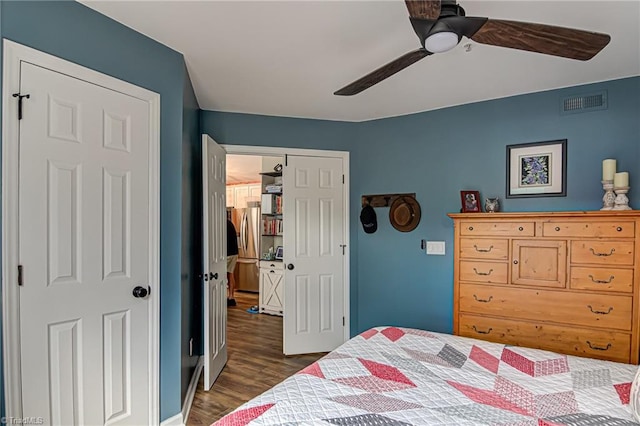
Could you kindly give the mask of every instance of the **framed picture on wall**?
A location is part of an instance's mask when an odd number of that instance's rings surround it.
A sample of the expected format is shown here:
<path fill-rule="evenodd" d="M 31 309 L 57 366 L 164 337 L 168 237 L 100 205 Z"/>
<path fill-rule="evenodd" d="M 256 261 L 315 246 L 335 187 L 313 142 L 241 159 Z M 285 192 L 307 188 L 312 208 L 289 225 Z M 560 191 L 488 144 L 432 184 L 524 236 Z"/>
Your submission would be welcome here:
<path fill-rule="evenodd" d="M 539 197 L 566 196 L 567 139 L 560 140 L 512 145 L 506 146 L 506 198 Z"/>
<path fill-rule="evenodd" d="M 481 212 L 480 198 L 479 191 L 466 191 L 462 190 L 464 191 L 460 191 L 461 201 L 462 206 L 461 211 L 463 213 L 477 213 Z"/>

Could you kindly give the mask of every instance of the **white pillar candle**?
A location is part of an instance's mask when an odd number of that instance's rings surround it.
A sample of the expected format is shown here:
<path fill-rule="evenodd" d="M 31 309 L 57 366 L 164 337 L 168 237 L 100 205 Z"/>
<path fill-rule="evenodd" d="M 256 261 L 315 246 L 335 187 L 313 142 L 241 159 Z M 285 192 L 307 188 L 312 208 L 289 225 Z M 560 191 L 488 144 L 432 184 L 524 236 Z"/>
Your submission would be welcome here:
<path fill-rule="evenodd" d="M 614 175 L 616 172 L 616 160 L 614 159 L 605 159 L 602 163 L 602 180 L 609 181 L 614 179 Z"/>
<path fill-rule="evenodd" d="M 614 178 L 614 188 L 618 188 L 627 187 L 629 186 L 629 173 L 627 172 L 618 172 L 620 173 L 615 173 Z"/>

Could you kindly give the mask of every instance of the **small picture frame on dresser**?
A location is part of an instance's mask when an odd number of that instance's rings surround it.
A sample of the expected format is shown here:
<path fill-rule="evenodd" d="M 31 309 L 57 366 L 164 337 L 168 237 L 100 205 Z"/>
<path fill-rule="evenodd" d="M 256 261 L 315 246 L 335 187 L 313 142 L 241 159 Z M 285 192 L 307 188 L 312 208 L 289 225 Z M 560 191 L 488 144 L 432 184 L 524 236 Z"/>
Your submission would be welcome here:
<path fill-rule="evenodd" d="M 282 260 L 283 258 L 283 246 L 278 246 L 275 253 L 275 259 L 278 260 Z"/>
<path fill-rule="evenodd" d="M 480 196 L 479 191 L 472 191 L 464 190 L 460 191 L 461 205 L 461 213 L 477 213 L 481 212 Z"/>

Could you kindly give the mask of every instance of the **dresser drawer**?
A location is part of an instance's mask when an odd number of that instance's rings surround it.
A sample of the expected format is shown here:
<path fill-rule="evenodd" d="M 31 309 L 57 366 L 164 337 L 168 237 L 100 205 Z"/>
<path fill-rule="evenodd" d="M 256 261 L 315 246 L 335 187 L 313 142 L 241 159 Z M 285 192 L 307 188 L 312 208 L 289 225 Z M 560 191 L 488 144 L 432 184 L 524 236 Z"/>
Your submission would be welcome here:
<path fill-rule="evenodd" d="M 574 221 L 570 222 L 545 222 L 543 225 L 543 236 L 548 237 L 594 237 L 633 238 L 635 234 L 635 223 L 622 221 L 608 222 L 589 222 Z"/>
<path fill-rule="evenodd" d="M 467 281 L 487 283 L 495 283 L 506 284 L 507 282 L 508 263 L 491 262 L 471 261 L 464 260 L 460 262 L 460 281 Z"/>
<path fill-rule="evenodd" d="M 530 320 L 538 320 L 542 319 L 553 322 L 603 328 L 609 328 L 627 331 L 631 330 L 632 306 L 632 297 L 620 295 L 579 293 L 564 291 L 517 289 L 486 285 L 461 283 L 460 288 L 459 310 L 461 312 L 499 316 Z"/>
<path fill-rule="evenodd" d="M 460 238 L 460 257 L 463 258 L 487 259 L 496 260 L 508 260 L 509 245 L 507 239 L 486 239 Z"/>
<path fill-rule="evenodd" d="M 573 289 L 603 291 L 612 292 L 631 293 L 633 289 L 633 277 L 634 273 L 632 269 L 601 268 L 591 267 L 579 267 L 573 266 L 570 270 L 570 287 Z"/>
<path fill-rule="evenodd" d="M 460 234 L 464 236 L 482 235 L 493 236 L 533 236 L 535 231 L 535 226 L 534 222 L 519 222 L 497 221 L 493 222 L 485 221 L 460 221 Z"/>
<path fill-rule="evenodd" d="M 602 265 L 628 265 L 630 266 L 634 264 L 634 243 L 630 241 L 608 241 L 587 240 L 583 241 L 572 241 L 571 246 L 571 263 Z"/>
<path fill-rule="evenodd" d="M 460 314 L 458 335 L 512 345 L 523 346 L 558 352 L 578 356 L 583 356 L 620 362 L 630 362 L 631 336 L 627 333 L 615 332 L 533 322 Z"/>

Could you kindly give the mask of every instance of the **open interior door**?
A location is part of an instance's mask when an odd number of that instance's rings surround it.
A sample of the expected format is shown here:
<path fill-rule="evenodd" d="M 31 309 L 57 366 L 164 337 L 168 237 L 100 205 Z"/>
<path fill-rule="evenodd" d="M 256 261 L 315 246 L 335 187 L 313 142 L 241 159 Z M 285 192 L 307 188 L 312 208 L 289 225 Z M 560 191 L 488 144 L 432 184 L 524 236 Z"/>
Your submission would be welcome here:
<path fill-rule="evenodd" d="M 226 151 L 207 135 L 203 133 L 202 138 L 203 160 L 203 246 L 204 270 L 203 276 L 204 292 L 204 342 L 205 346 L 204 375 L 204 389 L 209 390 L 226 364 L 227 360 L 227 344 L 226 337 L 227 311 L 226 236 Z"/>
<path fill-rule="evenodd" d="M 283 172 L 284 260 L 285 268 L 283 347 L 285 355 L 331 351 L 345 341 L 344 304 L 345 236 L 343 160 L 339 158 L 301 156 L 288 155 Z"/>

